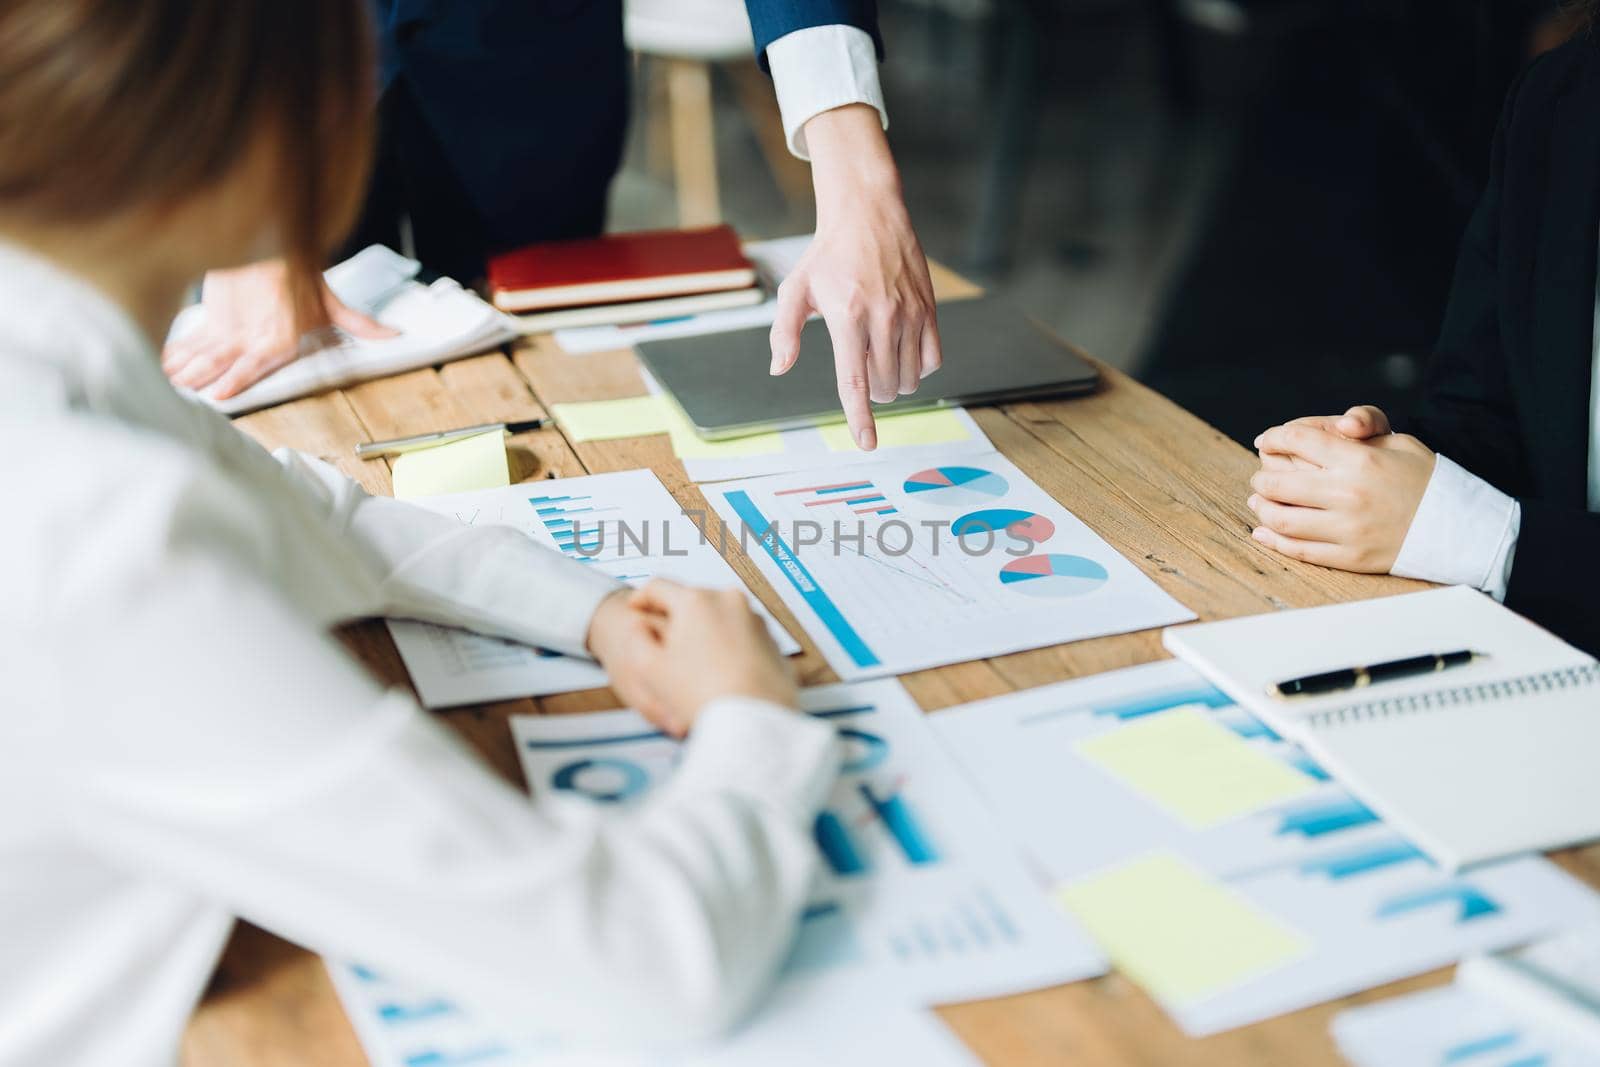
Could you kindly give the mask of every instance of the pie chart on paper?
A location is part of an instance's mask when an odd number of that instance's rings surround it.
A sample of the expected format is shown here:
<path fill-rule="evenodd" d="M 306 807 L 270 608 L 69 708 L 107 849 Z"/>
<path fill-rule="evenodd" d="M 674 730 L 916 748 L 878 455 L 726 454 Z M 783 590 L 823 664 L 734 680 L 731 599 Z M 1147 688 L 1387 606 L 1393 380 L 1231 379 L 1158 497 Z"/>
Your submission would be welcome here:
<path fill-rule="evenodd" d="M 987 509 L 965 515 L 951 522 L 951 532 L 958 537 L 972 535 L 985 537 L 1004 533 L 1031 544 L 1040 544 L 1053 536 L 1056 528 L 1050 519 L 1029 511 L 1017 509 Z"/>
<path fill-rule="evenodd" d="M 941 466 L 911 474 L 903 483 L 903 490 L 923 502 L 947 507 L 964 508 L 978 506 L 1005 496 L 1009 490 L 1009 484 L 1002 476 L 984 469 L 960 466 Z"/>
<path fill-rule="evenodd" d="M 1035 597 L 1055 599 L 1079 596 L 1094 592 L 1104 585 L 1110 575 L 1103 566 L 1087 558 L 1065 554 L 1039 554 L 1015 560 L 1005 565 L 999 573 L 1000 582 L 1009 590 Z"/>

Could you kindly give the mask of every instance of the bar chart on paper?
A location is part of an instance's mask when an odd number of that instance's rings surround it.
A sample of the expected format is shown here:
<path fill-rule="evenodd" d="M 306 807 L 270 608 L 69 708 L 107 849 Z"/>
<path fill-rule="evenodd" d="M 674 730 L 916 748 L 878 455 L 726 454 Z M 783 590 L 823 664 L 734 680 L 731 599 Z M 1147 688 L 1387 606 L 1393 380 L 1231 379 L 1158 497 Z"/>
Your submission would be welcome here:
<path fill-rule="evenodd" d="M 738 577 L 651 471 L 639 470 L 541 482 L 415 501 L 467 525 L 503 525 L 522 530 L 531 540 L 623 583 L 636 586 L 658 576 L 689 584 L 723 588 L 743 587 Z M 444 707 L 603 687 L 607 677 L 596 663 L 508 641 L 411 620 L 389 620 L 388 627 L 425 706 Z M 798 644 L 752 596 L 751 605 L 767 620 L 769 631 L 785 655 L 799 651 Z"/>
<path fill-rule="evenodd" d="M 804 691 L 804 710 L 836 726 L 844 753 L 841 777 L 812 827 L 825 870 L 808 903 L 785 974 L 795 980 L 834 980 L 847 975 L 868 975 L 916 1002 L 936 1003 L 1012 993 L 1100 973 L 1104 963 L 1070 921 L 1051 905 L 1022 865 L 1013 844 L 987 820 L 979 801 L 930 733 L 922 715 L 896 682 L 879 682 Z M 629 711 L 594 715 L 515 717 L 512 727 L 523 769 L 536 796 L 546 790 L 584 796 L 597 803 L 624 806 L 642 801 L 673 772 L 681 747 Z"/>
<path fill-rule="evenodd" d="M 900 673 L 1086 638 L 1177 623 L 1194 616 L 1002 456 L 991 453 L 933 467 L 889 461 L 830 471 L 828 478 L 798 474 L 730 482 L 710 488 L 708 498 L 722 520 L 746 543 L 757 565 L 812 635 L 831 667 L 845 679 Z"/>
<path fill-rule="evenodd" d="M 1199 1035 L 1239 1026 L 1453 962 L 1465 954 L 1518 943 L 1600 913 L 1597 895 L 1541 858 L 1509 861 L 1453 877 L 1441 871 L 1293 745 L 1273 733 L 1183 664 L 1170 661 L 1032 690 L 934 714 L 933 727 L 999 813 L 1056 881 L 1060 895 L 1121 968 L 1147 988 L 1188 1032 Z M 1093 815 L 1064 821 L 1064 810 Z"/>

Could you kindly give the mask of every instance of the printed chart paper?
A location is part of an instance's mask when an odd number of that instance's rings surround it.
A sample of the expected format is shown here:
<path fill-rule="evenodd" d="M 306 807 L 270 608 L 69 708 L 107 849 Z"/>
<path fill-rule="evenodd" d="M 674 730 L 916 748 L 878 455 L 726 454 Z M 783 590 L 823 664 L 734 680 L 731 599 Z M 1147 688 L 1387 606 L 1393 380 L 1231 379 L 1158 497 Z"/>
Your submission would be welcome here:
<path fill-rule="evenodd" d="M 1335 1017 L 1330 1028 L 1339 1050 L 1354 1067 L 1600 1067 L 1600 1050 L 1586 1049 L 1566 1041 L 1472 989 L 1459 983 L 1344 1011 Z"/>
<path fill-rule="evenodd" d="M 784 976 L 789 979 L 871 976 L 884 988 L 898 989 L 909 1002 L 933 1004 L 1013 994 L 1103 973 L 1105 961 L 1025 869 L 1011 838 L 1001 832 L 930 731 L 921 712 L 896 682 L 805 690 L 802 707 L 834 724 L 847 744 L 843 774 L 813 828 L 826 870 L 808 905 Z M 631 711 L 588 715 L 513 717 L 512 726 L 523 768 L 536 797 L 558 790 L 620 807 L 640 802 L 672 772 L 681 747 Z"/>
<path fill-rule="evenodd" d="M 638 470 L 516 484 L 505 488 L 422 499 L 414 502 L 457 519 L 464 525 L 497 524 L 513 526 L 540 543 L 634 586 L 659 575 L 687 584 L 721 588 L 743 587 L 740 579 L 651 471 Z M 465 631 L 409 620 L 389 620 L 388 626 L 425 707 L 444 707 L 558 693 L 606 686 L 606 673 L 595 663 Z M 799 652 L 799 645 L 752 596 L 751 605 L 766 619 L 774 640 L 785 654 Z"/>
<path fill-rule="evenodd" d="M 926 466 L 926 460 L 900 460 L 720 484 L 705 490 L 724 527 L 708 535 L 740 542 L 814 639 L 832 668 L 846 680 L 894 674 L 1088 638 L 1174 624 L 1195 617 L 997 452 Z"/>
<path fill-rule="evenodd" d="M 1019 838 L 1055 881 L 1059 899 L 1098 937 L 1117 965 L 1149 990 L 1185 1031 L 1198 1036 L 1237 1027 L 1578 925 L 1600 914 L 1600 897 L 1544 859 L 1510 860 L 1452 878 L 1387 826 L 1294 745 L 1281 739 L 1185 665 L 1171 661 L 1040 688 L 933 714 L 931 724 L 1007 830 Z M 1232 818 L 1195 820 L 1173 802 L 1171 783 L 1154 780 L 1142 770 L 1166 757 L 1147 753 L 1152 724 L 1173 717 L 1190 734 L 1197 712 L 1289 771 L 1280 784 L 1309 781 L 1314 788 L 1261 789 L 1254 808 L 1235 808 Z M 1219 761 L 1203 754 L 1199 762 L 1214 776 L 1234 775 L 1243 764 L 1235 756 Z M 1223 952 L 1208 940 L 1221 928 L 1241 949 Z M 1162 939 L 1147 936 L 1159 925 L 1176 923 Z M 1237 782 L 1217 784 L 1238 799 Z M 1156 729 L 1157 749 L 1172 736 Z"/>
<path fill-rule="evenodd" d="M 590 1049 L 556 1034 L 512 1036 L 446 999 L 385 978 L 365 967 L 330 962 L 326 965 L 371 1067 L 761 1067 L 875 1067 L 903 1063 L 926 1067 L 980 1067 L 979 1061 L 927 1010 L 906 1004 L 867 983 L 846 981 L 785 983 L 772 992 L 753 1018 L 726 1038 L 698 1048 L 656 1052 L 623 1052 Z"/>

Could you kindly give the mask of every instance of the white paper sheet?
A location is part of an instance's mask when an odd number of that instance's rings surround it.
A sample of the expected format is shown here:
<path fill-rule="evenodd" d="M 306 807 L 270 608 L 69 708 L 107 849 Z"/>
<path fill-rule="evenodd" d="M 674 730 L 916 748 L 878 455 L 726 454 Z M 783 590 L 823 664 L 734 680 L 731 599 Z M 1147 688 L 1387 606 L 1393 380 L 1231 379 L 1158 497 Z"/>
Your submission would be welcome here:
<path fill-rule="evenodd" d="M 1297 747 L 1279 738 L 1185 665 L 1170 661 L 1031 690 L 934 714 L 931 724 L 1008 829 L 1025 840 L 1029 850 L 1059 884 L 1072 885 L 1150 854 L 1175 854 L 1222 885 L 1263 915 L 1309 939 L 1312 951 L 1200 999 L 1162 1004 L 1188 1033 L 1199 1035 L 1240 1026 L 1454 962 L 1464 956 L 1516 944 L 1593 918 L 1600 910 L 1597 895 L 1543 859 L 1512 860 L 1454 878 L 1444 874 L 1326 775 Z M 1081 754 L 1080 744 L 1179 709 L 1198 709 L 1268 755 L 1320 781 L 1315 790 L 1198 831 Z"/>
<path fill-rule="evenodd" d="M 1006 995 L 1103 973 L 1105 961 L 1070 920 L 1049 902 L 1008 836 L 997 826 L 930 731 L 923 715 L 896 681 L 806 689 L 802 707 L 836 725 L 847 742 L 843 773 L 815 827 L 826 870 L 816 887 L 783 978 L 787 980 L 865 977 L 915 1003 L 939 1003 Z M 673 771 L 680 745 L 631 712 L 570 716 L 516 716 L 511 723 L 524 771 L 535 795 L 563 789 L 621 807 L 641 801 Z"/>
<path fill-rule="evenodd" d="M 360 967 L 328 962 L 330 975 L 372 1067 L 809 1067 L 883 1067 L 890 1064 L 914 1064 L 918 1067 L 978 1067 L 978 1061 L 929 1011 L 906 1004 L 865 981 L 785 982 L 760 1007 L 755 1017 L 728 1037 L 700 1048 L 667 1051 L 611 1052 L 577 1047 L 555 1035 L 508 1036 L 480 1022 L 448 1000 L 387 979 Z"/>
<path fill-rule="evenodd" d="M 1461 985 L 1454 984 L 1344 1011 L 1335 1017 L 1330 1028 L 1341 1053 L 1356 1067 L 1598 1067 L 1600 1054 L 1565 1043 L 1491 1000 Z"/>
<path fill-rule="evenodd" d="M 650 470 L 637 470 L 513 485 L 506 488 L 420 499 L 415 502 L 468 525 L 491 523 L 518 527 L 535 540 L 635 586 L 659 575 L 687 584 L 724 588 L 743 587 L 741 581 Z M 607 675 L 597 664 L 463 631 L 409 620 L 389 620 L 389 628 L 425 707 L 444 707 L 604 687 Z M 770 632 L 784 654 L 799 652 L 799 645 L 752 596 L 751 603 L 767 620 Z M 579 540 L 594 551 L 581 551 Z"/>
<path fill-rule="evenodd" d="M 713 535 L 744 543 L 761 570 L 807 629 L 836 673 L 847 679 L 895 674 L 1098 636 L 1168 625 L 1195 617 L 997 452 L 938 463 L 906 459 L 717 484 L 705 493 L 725 525 Z"/>

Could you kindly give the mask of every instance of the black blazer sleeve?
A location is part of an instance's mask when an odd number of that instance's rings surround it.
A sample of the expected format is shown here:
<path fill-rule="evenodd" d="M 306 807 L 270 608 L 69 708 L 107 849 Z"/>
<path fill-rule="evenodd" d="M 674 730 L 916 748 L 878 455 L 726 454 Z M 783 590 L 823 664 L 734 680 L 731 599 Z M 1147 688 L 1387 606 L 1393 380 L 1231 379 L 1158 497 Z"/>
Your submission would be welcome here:
<path fill-rule="evenodd" d="M 1593 654 L 1600 652 L 1600 516 L 1584 510 L 1580 470 L 1586 466 L 1592 425 L 1554 425 L 1537 415 L 1579 391 L 1587 402 L 1592 361 L 1588 336 L 1571 338 L 1571 353 L 1530 340 L 1550 333 L 1535 330 L 1536 303 L 1529 291 L 1542 225 L 1582 226 L 1583 211 L 1553 191 L 1549 176 L 1517 153 L 1561 139 L 1593 135 L 1552 120 L 1556 85 L 1578 65 L 1595 62 L 1588 44 L 1566 48 L 1554 63 L 1535 63 L 1512 91 L 1496 139 L 1490 184 L 1471 221 L 1463 244 L 1447 313 L 1417 418 L 1404 429 L 1519 501 L 1521 520 L 1505 604 Z M 1573 186 L 1584 190 L 1600 183 L 1600 173 L 1584 175 Z M 1561 202 L 1541 213 L 1540 201 L 1553 196 Z M 1596 240 L 1590 229 L 1574 239 Z M 1557 467 L 1572 477 L 1555 478 Z M 1582 109 L 1586 122 L 1595 111 Z"/>
<path fill-rule="evenodd" d="M 1501 293 L 1499 240 L 1507 126 L 1518 91 L 1513 90 L 1494 143 L 1490 182 L 1471 219 L 1461 246 L 1441 334 L 1428 369 L 1422 403 L 1414 418 L 1402 427 L 1436 450 L 1512 496 L 1528 491 L 1523 437 L 1512 395 L 1501 332 Z"/>

